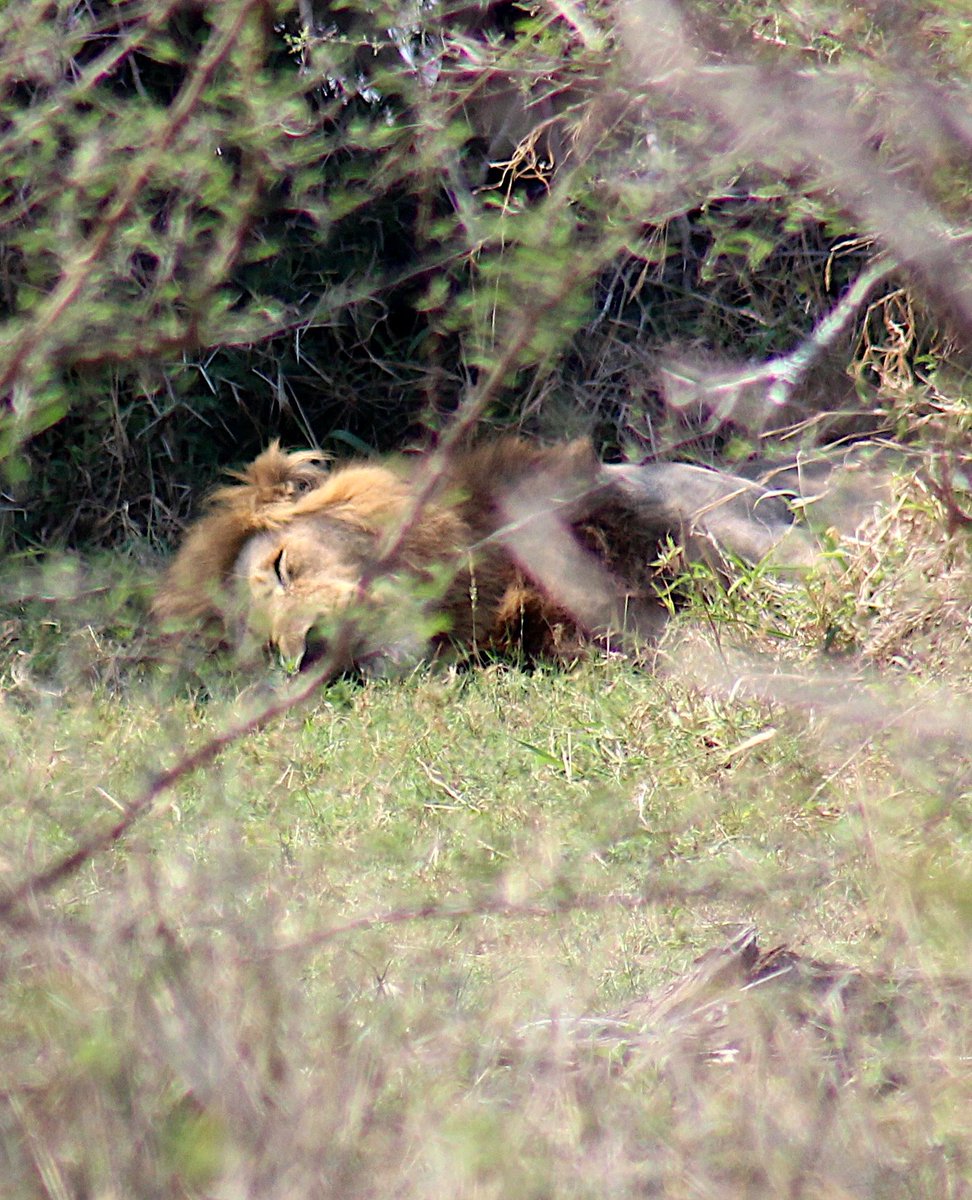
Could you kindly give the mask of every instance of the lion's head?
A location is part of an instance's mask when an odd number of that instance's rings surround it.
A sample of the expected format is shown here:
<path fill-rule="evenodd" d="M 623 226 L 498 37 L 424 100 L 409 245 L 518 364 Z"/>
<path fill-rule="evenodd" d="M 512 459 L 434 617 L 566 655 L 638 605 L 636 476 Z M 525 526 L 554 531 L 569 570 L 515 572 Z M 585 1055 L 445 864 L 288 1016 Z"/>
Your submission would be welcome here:
<path fill-rule="evenodd" d="M 332 651 L 339 666 L 357 665 L 371 675 L 404 668 L 422 659 L 430 639 L 448 623 L 434 619 L 451 587 L 469 540 L 468 528 L 451 507 L 433 503 L 411 511 L 411 485 L 404 465 L 355 464 L 318 478 L 302 494 L 288 490 L 285 455 L 278 458 L 272 489 L 256 488 L 251 478 L 214 493 L 208 512 L 191 528 L 158 593 L 155 608 L 160 618 L 194 620 L 200 616 L 218 620 L 231 640 L 266 643 L 290 666 L 307 665 Z"/>
<path fill-rule="evenodd" d="M 421 628 L 426 624 L 407 577 L 376 573 L 380 540 L 373 531 L 327 516 L 299 518 L 278 531 L 260 534 L 251 539 L 239 556 L 234 572 L 247 607 L 247 633 L 276 650 L 285 666 L 306 668 L 331 653 L 339 666 L 355 664 L 367 675 L 377 676 L 416 664 L 427 649 Z"/>

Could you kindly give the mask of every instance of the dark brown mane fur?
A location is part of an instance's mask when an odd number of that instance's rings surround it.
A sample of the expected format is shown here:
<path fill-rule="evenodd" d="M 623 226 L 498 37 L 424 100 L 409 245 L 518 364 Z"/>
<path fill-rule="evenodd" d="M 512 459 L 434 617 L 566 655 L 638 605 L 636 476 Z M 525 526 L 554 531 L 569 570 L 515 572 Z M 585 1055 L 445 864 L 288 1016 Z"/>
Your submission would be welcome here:
<path fill-rule="evenodd" d="M 597 542 L 597 522 L 609 505 L 598 485 L 598 462 L 588 441 L 578 441 L 545 449 L 511 436 L 460 451 L 447 463 L 430 500 L 403 529 L 397 564 L 415 579 L 430 578 L 443 571 L 452 577 L 438 606 L 446 620 L 449 640 L 468 646 L 525 643 L 532 654 L 576 645 L 584 632 L 566 611 L 541 573 L 534 579 L 509 535 L 513 499 L 527 512 L 556 510 L 559 530 L 569 526 L 603 559 L 606 548 Z M 274 531 L 322 526 L 314 522 L 336 522 L 372 537 L 375 555 L 409 510 L 416 481 L 428 467 L 422 456 L 347 463 L 328 472 L 312 452 L 285 454 L 276 442 L 230 484 L 214 491 L 203 514 L 190 528 L 158 591 L 153 610 L 159 619 L 187 624 L 225 616 L 226 595 L 245 546 L 263 544 Z"/>

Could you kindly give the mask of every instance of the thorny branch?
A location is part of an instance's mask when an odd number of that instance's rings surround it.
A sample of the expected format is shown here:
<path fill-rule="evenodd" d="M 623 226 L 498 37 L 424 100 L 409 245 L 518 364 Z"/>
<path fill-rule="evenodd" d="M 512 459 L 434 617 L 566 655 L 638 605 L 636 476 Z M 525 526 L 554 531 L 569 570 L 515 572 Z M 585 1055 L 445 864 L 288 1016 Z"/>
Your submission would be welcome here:
<path fill-rule="evenodd" d="M 44 339 L 70 306 L 78 302 L 117 230 L 121 228 L 148 182 L 160 157 L 173 147 L 177 137 L 191 117 L 206 89 L 244 31 L 254 9 L 261 7 L 263 0 L 253 0 L 241 5 L 235 17 L 219 35 L 214 33 L 169 111 L 168 120 L 135 158 L 125 179 L 96 229 L 81 252 L 74 258 L 45 303 L 33 317 L 30 326 L 13 346 L 0 373 L 0 397 L 6 396 L 18 380 L 25 366 L 41 347 Z"/>

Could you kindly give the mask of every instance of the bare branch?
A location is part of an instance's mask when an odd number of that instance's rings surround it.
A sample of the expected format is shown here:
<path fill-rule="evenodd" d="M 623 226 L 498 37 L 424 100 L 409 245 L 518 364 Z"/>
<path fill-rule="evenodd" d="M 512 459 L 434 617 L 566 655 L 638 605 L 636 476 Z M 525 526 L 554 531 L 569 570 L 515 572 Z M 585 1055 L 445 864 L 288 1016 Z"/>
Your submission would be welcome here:
<path fill-rule="evenodd" d="M 204 767 L 210 766 L 231 745 L 264 728 L 276 719 L 301 705 L 341 672 L 338 664 L 343 645 L 340 634 L 333 651 L 324 665 L 311 672 L 291 693 L 275 697 L 255 714 L 221 731 L 198 748 L 182 757 L 171 767 L 155 776 L 137 797 L 125 807 L 124 815 L 111 826 L 97 831 L 81 841 L 73 850 L 16 886 L 0 899 L 0 919 L 16 923 L 19 908 L 38 895 L 49 891 L 124 838 L 138 821 L 150 814 L 159 798 L 182 780 Z M 344 638 L 350 637 L 352 622 L 345 622 Z"/>
<path fill-rule="evenodd" d="M 83 249 L 75 256 L 46 301 L 37 311 L 10 347 L 0 375 L 0 397 L 5 396 L 18 381 L 25 367 L 44 345 L 44 341 L 69 307 L 79 301 L 116 231 L 122 226 L 149 180 L 161 156 L 170 149 L 198 105 L 205 90 L 243 32 L 254 11 L 263 7 L 262 0 L 245 0 L 222 32 L 213 34 L 171 106 L 167 120 L 135 158 L 107 210 Z"/>

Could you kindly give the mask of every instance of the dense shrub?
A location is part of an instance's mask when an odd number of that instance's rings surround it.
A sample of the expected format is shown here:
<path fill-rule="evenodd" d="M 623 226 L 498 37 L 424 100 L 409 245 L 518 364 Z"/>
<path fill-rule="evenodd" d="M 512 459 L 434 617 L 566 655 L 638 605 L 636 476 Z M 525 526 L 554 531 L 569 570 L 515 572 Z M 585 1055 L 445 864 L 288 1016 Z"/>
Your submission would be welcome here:
<path fill-rule="evenodd" d="M 5 535 L 20 543 L 167 541 L 220 465 L 246 459 L 272 435 L 333 450 L 379 448 L 428 435 L 497 363 L 483 418 L 551 434 L 591 428 L 609 452 L 705 451 L 760 430 L 840 408 L 846 429 L 880 421 L 886 392 L 918 383 L 950 350 L 942 330 L 969 325 L 968 273 L 957 257 L 966 210 L 967 87 L 960 73 L 967 32 L 952 6 L 848 6 L 784 13 L 764 4 L 474 5 L 273 4 L 266 0 L 118 5 L 27 1 L 3 10 L 2 121 L 0 451 Z M 886 257 L 836 326 L 774 372 L 736 388 L 736 367 L 793 351 L 882 250 Z M 858 393 L 845 371 L 856 355 Z"/>

